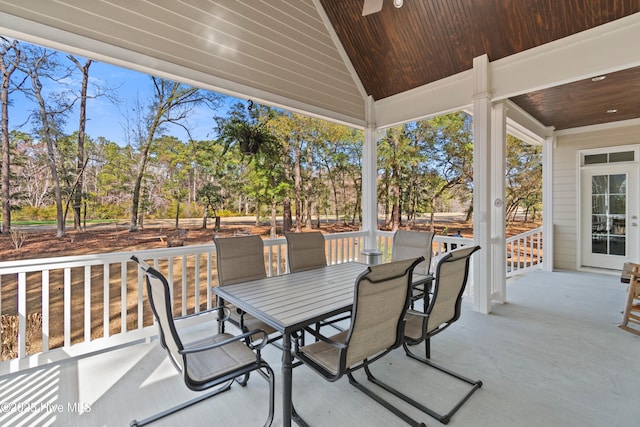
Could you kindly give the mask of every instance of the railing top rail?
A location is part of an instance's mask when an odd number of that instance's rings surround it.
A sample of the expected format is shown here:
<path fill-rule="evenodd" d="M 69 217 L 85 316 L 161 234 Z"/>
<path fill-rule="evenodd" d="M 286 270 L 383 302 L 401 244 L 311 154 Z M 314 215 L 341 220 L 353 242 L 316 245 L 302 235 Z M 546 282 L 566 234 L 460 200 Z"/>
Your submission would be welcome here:
<path fill-rule="evenodd" d="M 177 257 L 187 255 L 195 255 L 215 252 L 215 246 L 212 241 L 210 244 L 193 245 L 177 247 L 140 250 L 83 255 L 30 259 L 0 262 L 0 275 L 22 272 L 27 272 L 93 265 L 100 265 L 128 261 L 133 253 L 144 259 Z M 345 238 L 363 236 L 363 231 L 349 232 L 324 235 L 327 240 L 336 240 Z M 265 239 L 263 244 L 267 247 L 271 247 L 286 244 L 286 239 L 281 238 Z"/>
<path fill-rule="evenodd" d="M 140 258 L 147 259 L 207 253 L 216 251 L 212 242 L 211 244 L 195 245 L 179 247 L 141 250 L 70 256 L 46 258 L 20 260 L 0 262 L 0 274 L 10 274 L 15 271 L 35 271 L 46 269 L 64 268 L 68 267 L 88 265 L 101 265 L 107 263 L 113 263 L 117 262 L 128 261 L 132 254 L 138 254 Z"/>
<path fill-rule="evenodd" d="M 542 227 L 538 227 L 538 228 L 533 229 L 514 236 L 507 238 L 506 241 L 507 243 L 537 234 L 541 233 L 543 229 Z"/>

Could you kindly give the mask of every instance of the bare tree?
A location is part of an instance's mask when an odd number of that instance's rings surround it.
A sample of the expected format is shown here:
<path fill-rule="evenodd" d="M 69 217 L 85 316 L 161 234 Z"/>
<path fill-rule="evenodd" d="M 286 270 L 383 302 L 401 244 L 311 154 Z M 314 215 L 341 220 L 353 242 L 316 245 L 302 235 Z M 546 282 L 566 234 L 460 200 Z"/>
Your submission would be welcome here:
<path fill-rule="evenodd" d="M 56 92 L 45 98 L 43 79 L 58 82 L 69 76 L 69 70 L 63 68 L 57 61 L 57 52 L 48 49 L 34 46 L 30 46 L 26 51 L 24 66 L 19 68 L 28 76 L 32 86 L 24 91 L 27 97 L 35 100 L 38 106 L 35 117 L 40 136 L 45 141 L 47 148 L 48 161 L 54 188 L 57 221 L 56 236 L 61 237 L 66 235 L 60 178 L 58 170 L 58 148 L 56 142 L 65 117 L 72 105 L 68 102 L 63 93 Z"/>
<path fill-rule="evenodd" d="M 77 136 L 76 180 L 71 196 L 73 199 L 74 223 L 74 229 L 77 230 L 81 229 L 81 209 L 83 200 L 84 174 L 85 168 L 88 160 L 85 151 L 86 123 L 87 100 L 91 98 L 106 97 L 113 102 L 118 102 L 115 92 L 115 88 L 111 87 L 106 84 L 92 84 L 92 94 L 89 94 L 89 70 L 94 61 L 90 59 L 84 59 L 84 64 L 77 58 L 72 55 L 67 55 L 67 57 L 81 73 L 81 86 L 76 98 L 80 101 L 79 108 L 79 120 Z"/>
<path fill-rule="evenodd" d="M 175 125 L 183 128 L 191 140 L 188 124 L 188 119 L 196 107 L 203 106 L 216 107 L 220 101 L 219 95 L 181 84 L 156 77 L 152 77 L 153 89 L 153 98 L 149 107 L 150 113 L 145 117 L 144 126 L 138 126 L 137 138 L 140 144 L 140 156 L 134 186 L 130 222 L 130 231 L 137 231 L 139 222 L 138 218 L 143 180 L 148 162 L 153 148 L 156 135 L 161 133 L 165 125 Z"/>
<path fill-rule="evenodd" d="M 2 200 L 2 211 L 3 219 L 1 232 L 9 233 L 11 226 L 11 205 L 10 182 L 10 168 L 11 164 L 10 153 L 9 122 L 9 116 L 8 112 L 9 102 L 9 96 L 12 91 L 21 86 L 24 80 L 16 85 L 12 89 L 11 85 L 12 81 L 12 76 L 17 69 L 23 54 L 18 41 L 0 37 L 0 50 L 1 62 L 0 60 L 1 86 L 0 97 L 2 112 L 1 110 L 2 168 L 2 182 L 1 186 Z"/>
<path fill-rule="evenodd" d="M 77 148 L 76 171 L 77 175 L 75 191 L 73 192 L 74 230 L 81 229 L 81 211 L 82 199 L 83 177 L 85 165 L 85 141 L 86 119 L 87 94 L 89 75 L 89 69 L 93 60 L 87 60 L 83 65 L 71 54 L 66 57 L 73 62 L 76 67 L 82 74 L 82 80 L 80 92 L 79 122 L 77 136 Z"/>

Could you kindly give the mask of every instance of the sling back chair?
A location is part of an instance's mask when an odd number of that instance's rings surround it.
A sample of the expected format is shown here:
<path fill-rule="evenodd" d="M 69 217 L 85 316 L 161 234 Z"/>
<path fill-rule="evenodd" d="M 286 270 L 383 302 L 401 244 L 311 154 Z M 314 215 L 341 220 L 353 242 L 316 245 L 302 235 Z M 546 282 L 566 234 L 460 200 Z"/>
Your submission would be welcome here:
<path fill-rule="evenodd" d="M 453 415 L 483 383 L 479 381 L 474 381 L 433 363 L 430 359 L 430 338 L 444 330 L 460 317 L 462 296 L 468 279 L 470 259 L 471 255 L 481 248 L 477 246 L 467 246 L 447 253 L 439 261 L 436 268 L 434 284 L 430 301 L 424 312 L 408 310 L 405 317 L 404 338 L 403 347 L 407 355 L 412 358 L 472 385 L 472 389 L 447 413 L 442 415 L 423 405 L 410 399 L 403 395 L 397 395 L 409 403 L 446 425 Z M 425 353 L 426 357 L 422 357 L 413 352 L 410 347 L 421 343 L 425 341 Z"/>
<path fill-rule="evenodd" d="M 234 380 L 244 387 L 247 383 L 250 372 L 257 371 L 269 382 L 269 412 L 264 426 L 272 425 L 274 413 L 274 372 L 268 363 L 261 358 L 261 350 L 267 343 L 267 334 L 260 330 L 248 331 L 236 336 L 226 333 L 216 334 L 190 342 L 182 342 L 175 322 L 185 318 L 209 314 L 213 311 L 229 311 L 225 307 L 220 307 L 193 315 L 173 319 L 169 285 L 164 275 L 135 256 L 131 256 L 132 260 L 139 264 L 146 277 L 148 299 L 156 322 L 159 327 L 160 345 L 167 350 L 170 360 L 183 377 L 184 382 L 189 389 L 196 391 L 203 391 L 219 386 L 203 395 L 140 421 L 133 420 L 130 426 L 144 426 L 230 389 Z M 225 318 L 218 314 L 218 321 Z"/>
<path fill-rule="evenodd" d="M 434 236 L 434 232 L 426 231 L 397 230 L 394 234 L 392 244 L 392 261 L 414 258 L 418 256 L 424 257 L 424 261 L 419 264 L 414 270 L 413 289 L 412 300 L 415 301 L 426 297 L 433 278 L 430 272 L 433 248 L 432 245 Z"/>
<path fill-rule="evenodd" d="M 264 246 L 262 237 L 255 235 L 221 238 L 215 236 L 214 241 L 216 249 L 216 255 L 218 286 L 227 286 L 239 283 L 266 278 L 266 274 L 264 254 Z M 238 327 L 244 332 L 251 330 L 258 329 L 265 331 L 270 337 L 268 341 L 272 342 L 280 339 L 281 335 L 271 336 L 277 331 L 269 325 L 248 314 L 234 306 L 230 305 L 230 322 Z"/>
<path fill-rule="evenodd" d="M 412 272 L 415 266 L 424 259 L 421 257 L 412 259 L 371 266 L 356 279 L 350 328 L 330 337 L 326 337 L 309 328 L 305 329 L 319 340 L 309 345 L 300 346 L 297 339 L 295 347 L 296 357 L 330 382 L 336 381 L 346 374 L 350 383 L 408 423 L 413 426 L 424 426 L 424 424 L 414 420 L 406 414 L 360 383 L 353 377 L 352 372 L 363 368 L 368 376 L 372 375 L 368 366 L 401 345 L 403 340 L 403 319 L 410 302 Z"/>
<path fill-rule="evenodd" d="M 292 232 L 286 232 L 285 236 L 287 243 L 287 256 L 289 272 L 292 273 L 325 267 L 327 266 L 327 262 L 325 248 L 325 240 L 323 234 L 318 231 L 300 233 Z M 323 321 L 316 324 L 316 331 L 318 332 L 322 326 L 330 325 L 339 330 L 344 330 L 335 323 L 348 319 L 350 315 L 345 316 L 337 316 Z"/>
<path fill-rule="evenodd" d="M 310 232 L 298 233 L 286 232 L 285 236 L 287 243 L 287 254 L 289 273 L 308 270 L 327 266 L 325 247 L 325 240 L 323 234 L 318 231 Z"/>

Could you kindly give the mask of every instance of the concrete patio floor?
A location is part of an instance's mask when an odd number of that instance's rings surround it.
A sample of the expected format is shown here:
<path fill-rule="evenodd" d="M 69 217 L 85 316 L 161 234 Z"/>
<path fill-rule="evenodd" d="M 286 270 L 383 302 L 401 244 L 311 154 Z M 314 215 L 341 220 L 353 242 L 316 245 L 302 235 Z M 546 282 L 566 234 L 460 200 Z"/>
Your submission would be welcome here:
<path fill-rule="evenodd" d="M 432 360 L 474 379 L 481 379 L 484 384 L 454 416 L 448 426 L 574 426 L 578 427 L 635 426 L 640 418 L 640 407 L 637 403 L 640 337 L 618 328 L 626 291 L 618 276 L 578 272 L 535 272 L 509 281 L 508 303 L 494 306 L 492 315 L 473 313 L 471 301 L 464 301 L 461 320 L 432 340 Z M 156 340 L 71 360 L 0 377 L 0 425 L 113 426 L 123 426 L 192 397 Z M 350 385 L 346 378 L 330 384 L 306 367 L 294 369 L 293 392 L 297 410 L 311 426 L 404 426 L 404 422 Z M 190 425 L 261 426 L 266 416 L 267 382 L 254 374 L 245 389 L 235 385 L 229 391 L 154 424 L 158 426 Z M 446 411 L 464 393 L 465 385 L 408 358 L 398 349 L 374 365 L 374 373 L 437 410 Z M 276 413 L 273 426 L 281 425 L 280 351 L 269 345 L 263 354 L 276 372 Z M 443 424 L 400 402 L 409 414 L 431 426 Z M 188 331 L 195 336 L 208 332 L 204 324 Z"/>

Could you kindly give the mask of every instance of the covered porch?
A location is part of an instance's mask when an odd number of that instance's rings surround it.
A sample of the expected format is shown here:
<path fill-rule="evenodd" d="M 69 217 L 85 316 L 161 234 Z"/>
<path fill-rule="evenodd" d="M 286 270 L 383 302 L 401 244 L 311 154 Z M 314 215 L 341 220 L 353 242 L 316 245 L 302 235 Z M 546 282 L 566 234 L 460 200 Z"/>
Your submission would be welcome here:
<path fill-rule="evenodd" d="M 544 269 L 578 269 L 586 265 L 582 258 L 584 220 L 579 217 L 579 187 L 576 183 L 578 149 L 637 145 L 639 111 L 637 92 L 640 64 L 636 43 L 640 29 L 640 8 L 636 0 L 555 2 L 450 1 L 445 4 L 429 1 L 408 1 L 400 8 L 394 8 L 391 1 L 379 1 L 380 11 L 362 16 L 364 1 L 314 0 L 245 3 L 236 1 L 141 3 L 127 4 L 114 0 L 82 4 L 72 0 L 1 0 L 0 30 L 4 35 L 199 87 L 314 116 L 363 130 L 362 185 L 362 228 L 367 248 L 372 246 L 377 233 L 376 153 L 379 131 L 391 126 L 462 110 L 474 115 L 474 242 L 484 248 L 474 259 L 475 311 L 490 313 L 494 303 L 507 302 L 505 270 L 505 140 L 508 133 L 543 147 L 543 193 L 545 257 Z M 637 260 L 637 244 L 617 264 Z M 638 219 L 638 203 L 630 203 L 627 216 Z M 637 242 L 637 226 L 626 241 Z"/>
<path fill-rule="evenodd" d="M 509 279 L 510 302 L 495 307 L 490 316 L 475 312 L 469 297 L 463 301 L 463 313 L 459 321 L 432 341 L 432 359 L 473 378 L 481 379 L 484 384 L 452 419 L 450 426 L 621 426 L 632 425 L 640 416 L 640 409 L 636 403 L 637 379 L 640 363 L 635 353 L 640 337 L 618 328 L 626 292 L 618 276 L 578 272 L 549 272 L 539 270 Z M 123 425 L 192 398 L 155 338 L 150 341 L 106 352 L 68 360 L 3 376 L 0 380 L 0 401 L 13 403 L 1 408 L 0 423 L 16 425 Z M 346 379 L 330 384 L 304 366 L 293 369 L 295 407 L 310 425 L 390 426 L 403 424 L 399 419 L 350 385 Z M 157 423 L 161 425 L 211 425 L 213 419 L 220 425 L 261 425 L 266 414 L 267 385 L 260 379 L 252 378 L 245 389 L 235 384 L 230 391 Z M 444 410 L 461 392 L 457 382 L 405 357 L 402 350 L 396 350 L 376 366 L 378 376 L 405 387 L 415 397 Z M 264 356 L 278 373 L 281 355 L 277 347 L 267 346 Z M 409 413 L 430 425 L 441 425 L 435 420 L 408 408 Z M 189 331 L 194 334 L 206 333 L 205 327 L 196 324 Z M 276 408 L 280 407 L 280 386 L 276 383 Z M 281 413 L 277 410 L 273 425 L 282 425 Z"/>
<path fill-rule="evenodd" d="M 414 80 L 395 92 L 375 93 L 354 66 L 358 61 L 346 51 L 329 16 L 345 3 L 333 1 L 267 2 L 218 2 L 209 11 L 198 10 L 192 1 L 160 5 L 145 2 L 146 9 L 116 1 L 82 4 L 72 1 L 3 0 L 0 15 L 0 29 L 6 35 L 202 87 L 346 124 L 364 130 L 363 183 L 363 246 L 370 247 L 376 239 L 376 143 L 379 129 L 464 108 L 474 114 L 474 224 L 474 241 L 485 249 L 474 258 L 474 298 L 464 300 L 462 320 L 432 342 L 432 358 L 485 383 L 451 421 L 452 426 L 574 425 L 579 426 L 628 425 L 639 418 L 636 377 L 640 364 L 634 353 L 639 338 L 618 328 L 626 291 L 617 276 L 574 272 L 552 272 L 554 266 L 576 269 L 580 242 L 576 225 L 574 139 L 591 139 L 593 145 L 619 144 L 605 133 L 619 126 L 628 130 L 623 144 L 637 144 L 638 114 L 620 117 L 618 125 L 603 121 L 573 122 L 559 135 L 550 121 L 535 117 L 516 103 L 518 97 L 590 81 L 593 76 L 627 70 L 635 77 L 640 63 L 636 46 L 640 23 L 637 4 L 630 1 L 614 2 L 623 12 L 607 20 L 541 39 L 498 56 L 463 51 L 465 64 L 430 81 Z M 133 346 L 69 359 L 4 375 L 0 380 L 1 402 L 12 402 L 0 413 L 1 424 L 122 425 L 187 399 L 189 395 L 155 339 Z M 506 240 L 504 236 L 504 142 L 507 131 L 544 146 L 544 213 L 545 269 L 506 282 Z M 303 366 L 294 371 L 294 398 L 297 409 L 311 425 L 401 425 L 394 416 L 342 381 L 330 385 Z M 221 425 L 260 425 L 267 407 L 259 405 L 267 390 L 262 381 L 251 381 L 247 389 L 238 388 L 180 414 L 180 424 L 207 425 L 217 416 Z M 454 387 L 396 351 L 381 366 L 380 377 L 388 376 L 412 389 L 420 399 L 447 405 Z M 379 15 L 387 25 L 365 24 L 382 32 L 408 28 L 411 16 L 427 16 L 423 2 L 406 2 L 400 22 L 389 5 Z M 384 60 L 384 49 L 372 64 L 390 82 L 405 82 L 399 60 Z M 277 371 L 280 363 L 280 352 L 269 346 L 265 357 Z M 630 85 L 618 85 L 614 97 L 636 96 Z M 405 40 L 397 39 L 403 51 L 420 51 Z M 593 94 L 586 95 L 586 104 L 602 107 Z M 356 1 L 349 14 L 359 16 L 361 3 Z M 426 42 L 421 47 L 444 49 L 441 44 Z M 420 63 L 435 63 L 437 52 Z M 417 21 L 411 24 L 418 28 L 435 28 Z M 569 153 L 554 160 L 554 155 L 564 148 Z M 446 27 L 446 39 L 457 40 Z M 276 410 L 275 426 L 283 423 Z M 423 416 L 428 425 L 439 424 Z M 418 32 L 407 31 L 411 40 Z M 163 425 L 176 425 L 171 418 Z M 272 25 L 255 25 L 268 20 Z"/>

